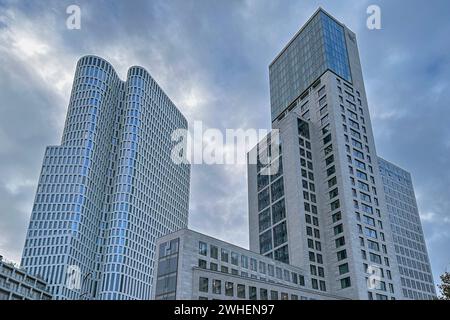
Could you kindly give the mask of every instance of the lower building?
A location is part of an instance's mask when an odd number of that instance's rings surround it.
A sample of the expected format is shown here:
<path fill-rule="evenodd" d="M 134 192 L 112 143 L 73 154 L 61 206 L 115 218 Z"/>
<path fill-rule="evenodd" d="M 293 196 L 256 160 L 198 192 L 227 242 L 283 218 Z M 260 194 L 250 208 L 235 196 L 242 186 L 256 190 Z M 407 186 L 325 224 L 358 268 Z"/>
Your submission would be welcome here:
<path fill-rule="evenodd" d="M 208 299 L 247 300 L 312 300 L 325 299 L 329 300 L 344 299 L 341 297 L 327 294 L 311 288 L 308 273 L 302 269 L 264 256 L 259 254 L 220 240 L 188 229 L 183 229 L 158 239 L 156 255 L 157 260 L 152 297 L 157 300 L 204 300 Z"/>
<path fill-rule="evenodd" d="M 47 284 L 45 281 L 35 276 L 30 275 L 23 270 L 17 267 L 12 263 L 5 261 L 1 255 L 0 257 L 0 300 L 51 300 L 52 296 L 48 291 Z"/>

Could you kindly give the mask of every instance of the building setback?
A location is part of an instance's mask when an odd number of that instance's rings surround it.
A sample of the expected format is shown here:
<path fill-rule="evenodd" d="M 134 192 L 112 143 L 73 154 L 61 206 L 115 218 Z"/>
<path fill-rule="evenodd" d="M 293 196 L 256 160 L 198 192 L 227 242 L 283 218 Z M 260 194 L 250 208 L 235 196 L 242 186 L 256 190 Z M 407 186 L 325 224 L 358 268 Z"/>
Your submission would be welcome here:
<path fill-rule="evenodd" d="M 6 261 L 0 255 L 0 300 L 51 300 L 52 296 L 49 292 L 45 281 L 39 278 L 29 274 L 25 271 Z"/>
<path fill-rule="evenodd" d="M 48 281 L 49 287 L 55 299 L 150 299 L 156 239 L 165 234 L 187 227 L 188 217 L 190 166 L 186 164 L 176 165 L 171 158 L 171 150 L 175 143 L 170 138 L 175 129 L 187 129 L 187 121 L 146 70 L 136 66 L 129 68 L 126 81 L 120 80 L 112 66 L 107 61 L 95 56 L 85 56 L 80 59 L 77 65 L 61 145 L 47 147 L 45 154 L 21 263 L 24 268 L 33 274 L 38 274 Z"/>
<path fill-rule="evenodd" d="M 402 298 L 400 277 L 381 177 L 379 171 L 376 151 L 355 34 L 320 8 L 308 21 L 269 66 L 272 122 L 272 128 L 279 131 L 279 156 L 271 155 L 272 164 L 279 163 L 279 170 L 266 175 L 264 162 L 249 163 L 248 169 L 250 250 L 301 268 L 308 272 L 312 288 L 323 292 L 348 298 L 378 300 Z M 249 157 L 256 154 L 263 155 L 269 149 L 273 155 L 273 147 L 267 149 L 262 142 L 249 153 Z"/>
<path fill-rule="evenodd" d="M 399 268 L 403 299 L 413 299 L 417 300 L 432 299 L 436 297 L 435 287 L 420 218 L 410 173 L 399 167 L 379 157 L 378 160 L 380 172 L 382 178 L 388 213 L 392 231 L 396 257 Z"/>
<path fill-rule="evenodd" d="M 259 254 L 191 230 L 184 229 L 158 239 L 157 244 L 157 255 L 158 259 L 154 284 L 153 298 L 157 300 L 205 300 L 209 299 L 238 300 L 287 300 L 338 299 L 340 298 L 311 289 L 308 273 L 301 269 L 263 256 Z"/>

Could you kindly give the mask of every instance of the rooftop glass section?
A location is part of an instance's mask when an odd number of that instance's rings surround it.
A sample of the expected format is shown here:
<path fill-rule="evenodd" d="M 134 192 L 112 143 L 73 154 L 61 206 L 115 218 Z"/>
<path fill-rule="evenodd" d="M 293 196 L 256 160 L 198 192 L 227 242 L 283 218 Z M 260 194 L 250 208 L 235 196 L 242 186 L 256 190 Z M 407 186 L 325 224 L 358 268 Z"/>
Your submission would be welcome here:
<path fill-rule="evenodd" d="M 351 76 L 348 56 L 346 44 L 344 27 L 320 9 L 306 24 L 297 34 L 269 67 L 270 81 L 271 107 L 271 115 L 273 120 L 279 115 L 306 89 L 327 70 L 332 71 L 347 81 L 351 82 Z"/>

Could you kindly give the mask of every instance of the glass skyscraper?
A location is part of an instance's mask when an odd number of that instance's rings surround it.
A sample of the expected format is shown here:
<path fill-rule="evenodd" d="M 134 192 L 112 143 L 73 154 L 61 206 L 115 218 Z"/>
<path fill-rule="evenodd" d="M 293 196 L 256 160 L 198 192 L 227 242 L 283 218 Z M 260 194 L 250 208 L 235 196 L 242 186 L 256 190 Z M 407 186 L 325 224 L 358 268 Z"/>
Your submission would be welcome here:
<path fill-rule="evenodd" d="M 155 247 L 156 239 L 165 234 L 187 227 L 188 217 L 190 166 L 186 164 L 175 164 L 171 159 L 171 151 L 176 142 L 171 140 L 171 133 L 177 129 L 187 129 L 187 121 L 146 70 L 137 66 L 129 68 L 126 81 L 120 80 L 113 68 L 107 61 L 95 56 L 86 56 L 78 60 L 61 145 L 47 147 L 44 158 L 21 264 L 30 272 L 42 276 L 47 282 L 55 299 L 150 299 L 153 276 Z M 73 277 L 79 277 L 77 285 L 69 285 Z"/>

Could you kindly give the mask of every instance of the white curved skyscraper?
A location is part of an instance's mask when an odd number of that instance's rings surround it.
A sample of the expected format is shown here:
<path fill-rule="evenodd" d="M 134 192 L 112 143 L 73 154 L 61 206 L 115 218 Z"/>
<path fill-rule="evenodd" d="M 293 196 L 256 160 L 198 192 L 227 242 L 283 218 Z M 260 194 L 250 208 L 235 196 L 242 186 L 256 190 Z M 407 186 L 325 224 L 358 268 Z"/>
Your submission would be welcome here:
<path fill-rule="evenodd" d="M 186 164 L 175 164 L 171 159 L 171 151 L 176 142 L 171 140 L 171 133 L 177 129 L 187 129 L 187 121 L 146 70 L 140 67 L 130 67 L 126 81 L 121 81 L 112 67 L 107 61 L 95 56 L 85 56 L 78 60 L 61 146 L 47 146 L 22 259 L 22 266 L 32 273 L 40 275 L 47 280 L 55 299 L 150 299 L 154 264 L 155 242 L 159 236 L 187 227 L 188 217 L 190 166 Z"/>

